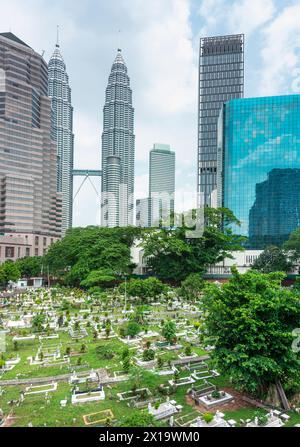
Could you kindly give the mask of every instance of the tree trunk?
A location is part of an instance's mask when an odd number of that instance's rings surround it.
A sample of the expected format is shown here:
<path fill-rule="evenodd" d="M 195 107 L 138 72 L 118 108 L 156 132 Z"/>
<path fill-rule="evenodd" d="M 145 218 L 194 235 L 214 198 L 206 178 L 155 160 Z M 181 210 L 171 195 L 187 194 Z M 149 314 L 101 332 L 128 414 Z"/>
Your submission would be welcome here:
<path fill-rule="evenodd" d="M 283 388 L 281 383 L 278 379 L 278 381 L 276 381 L 276 387 L 282 403 L 283 408 L 288 411 L 289 409 L 290 411 L 290 405 Z"/>

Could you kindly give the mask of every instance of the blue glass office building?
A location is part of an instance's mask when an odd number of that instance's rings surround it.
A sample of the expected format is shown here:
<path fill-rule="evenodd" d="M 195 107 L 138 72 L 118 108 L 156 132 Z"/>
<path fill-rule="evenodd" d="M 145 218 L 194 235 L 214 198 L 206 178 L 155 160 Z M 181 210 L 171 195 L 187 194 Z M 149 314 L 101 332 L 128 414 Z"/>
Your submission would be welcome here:
<path fill-rule="evenodd" d="M 221 110 L 218 125 L 218 167 L 217 172 L 218 206 L 224 206 L 232 210 L 237 218 L 241 221 L 241 227 L 234 227 L 233 231 L 248 237 L 247 247 L 261 249 L 271 244 L 280 245 L 286 240 L 291 232 L 300 225 L 300 95 L 240 99 L 232 100 L 224 104 Z"/>

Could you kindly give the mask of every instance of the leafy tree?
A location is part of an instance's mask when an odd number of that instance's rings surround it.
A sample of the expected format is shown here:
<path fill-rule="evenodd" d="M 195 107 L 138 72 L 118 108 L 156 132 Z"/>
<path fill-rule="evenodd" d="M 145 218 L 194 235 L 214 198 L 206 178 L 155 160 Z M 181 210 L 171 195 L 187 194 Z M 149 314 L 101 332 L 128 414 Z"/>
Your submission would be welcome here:
<path fill-rule="evenodd" d="M 300 257 L 300 228 L 298 228 L 290 234 L 288 241 L 287 241 L 283 244 L 283 248 L 284 250 L 292 253 L 293 257 L 293 259 L 298 260 Z"/>
<path fill-rule="evenodd" d="M 154 360 L 155 356 L 155 351 L 152 349 L 147 349 L 143 351 L 143 361 L 149 361 Z"/>
<path fill-rule="evenodd" d="M 128 373 L 130 369 L 131 363 L 130 357 L 128 356 L 129 357 L 125 357 L 122 362 L 122 367 L 124 372 Z"/>
<path fill-rule="evenodd" d="M 168 320 L 164 323 L 164 325 L 162 330 L 162 334 L 165 339 L 170 343 L 174 343 L 174 342 L 176 338 L 176 325 L 174 321 Z"/>
<path fill-rule="evenodd" d="M 180 296 L 188 300 L 194 301 L 195 300 L 199 297 L 205 285 L 205 283 L 200 274 L 196 273 L 192 273 L 183 281 L 182 282 L 179 291 Z"/>
<path fill-rule="evenodd" d="M 126 335 L 131 337 L 135 337 L 141 330 L 141 326 L 137 323 L 133 321 L 132 321 L 128 323 L 126 327 Z"/>
<path fill-rule="evenodd" d="M 125 273 L 130 273 L 134 266 L 131 261 L 130 250 L 135 238 L 139 237 L 141 229 L 135 227 L 119 228 L 107 228 L 92 226 L 84 228 L 73 228 L 68 230 L 64 238 L 51 246 L 47 252 L 44 259 L 45 264 L 49 265 L 50 272 L 61 279 L 67 285 L 77 286 L 83 281 L 87 279 L 91 271 L 101 271 L 106 277 L 108 271 L 118 275 Z M 98 273 L 89 278 L 89 284 L 97 286 L 99 277 L 102 285 L 103 274 Z"/>
<path fill-rule="evenodd" d="M 288 258 L 286 253 L 281 249 L 275 246 L 269 246 L 263 251 L 253 263 L 252 268 L 263 273 L 280 272 L 284 272 L 286 273 L 292 269 L 293 265 Z"/>
<path fill-rule="evenodd" d="M 234 235 L 231 228 L 231 224 L 239 225 L 239 221 L 234 216 L 230 210 L 223 208 L 216 209 L 204 208 L 205 227 L 202 234 L 191 234 L 190 230 L 183 222 L 183 226 L 174 228 L 167 228 L 159 230 L 153 229 L 144 232 L 142 245 L 144 248 L 144 256 L 147 257 L 147 265 L 155 274 L 159 278 L 177 281 L 183 281 L 190 273 L 196 273 L 201 274 L 205 272 L 208 266 L 221 261 L 227 257 L 232 258 L 232 251 L 242 249 L 241 243 L 245 241 L 244 237 Z"/>
<path fill-rule="evenodd" d="M 111 287 L 113 286 L 116 280 L 116 276 L 111 269 L 100 269 L 98 270 L 92 270 L 85 279 L 81 281 L 81 285 L 88 288 L 96 286 Z"/>
<path fill-rule="evenodd" d="M 126 291 L 129 296 L 138 297 L 145 299 L 150 298 L 154 298 L 161 294 L 166 292 L 169 289 L 167 285 L 163 284 L 159 279 L 152 277 L 145 279 L 132 279 L 126 283 Z M 122 283 L 119 287 L 119 291 L 122 293 L 125 293 L 125 283 Z"/>
<path fill-rule="evenodd" d="M 19 269 L 21 277 L 29 278 L 33 277 L 37 277 L 41 275 L 42 269 L 42 258 L 40 257 L 28 257 L 21 258 L 17 260 L 16 260 L 15 264 L 18 269 Z"/>
<path fill-rule="evenodd" d="M 288 380 L 293 380 L 298 376 L 300 363 L 292 348 L 293 337 L 292 332 L 299 325 L 300 313 L 300 304 L 299 297 L 290 290 L 286 290 L 281 287 L 281 282 L 284 277 L 283 273 L 262 274 L 255 271 L 250 271 L 243 275 L 239 274 L 236 268 L 232 268 L 233 277 L 220 288 L 214 284 L 207 286 L 204 299 L 204 309 L 207 313 L 205 325 L 208 335 L 216 337 L 214 350 L 211 355 L 220 371 L 229 375 L 238 387 L 258 396 L 265 396 L 272 385 L 284 383 Z"/>
<path fill-rule="evenodd" d="M 32 328 L 33 332 L 39 332 L 43 331 L 43 326 L 45 322 L 45 315 L 40 313 L 39 313 L 35 315 L 32 320 Z"/>
<path fill-rule="evenodd" d="M 18 280 L 21 276 L 21 275 L 20 271 L 14 262 L 10 260 L 5 261 L 0 267 L 0 284 L 5 287 L 8 283 L 10 281 L 14 282 Z"/>
<path fill-rule="evenodd" d="M 159 426 L 158 422 L 154 419 L 153 415 L 149 414 L 146 410 L 136 410 L 132 412 L 131 411 L 130 415 L 123 416 L 119 424 L 120 427 L 157 427 Z"/>

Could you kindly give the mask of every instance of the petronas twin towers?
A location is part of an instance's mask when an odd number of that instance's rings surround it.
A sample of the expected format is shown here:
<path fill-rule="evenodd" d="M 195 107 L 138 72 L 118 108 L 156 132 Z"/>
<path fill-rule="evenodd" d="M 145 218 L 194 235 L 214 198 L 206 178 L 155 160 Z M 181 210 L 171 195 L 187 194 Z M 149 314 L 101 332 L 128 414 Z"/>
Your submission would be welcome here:
<path fill-rule="evenodd" d="M 102 158 L 102 195 L 101 206 L 102 210 L 101 214 L 102 218 L 101 225 L 111 227 L 133 225 L 134 187 L 134 155 L 135 147 L 134 124 L 134 110 L 132 104 L 132 91 L 130 87 L 130 80 L 127 72 L 127 68 L 123 59 L 120 48 L 118 50 L 117 55 L 113 63 L 106 90 L 105 104 L 103 111 Z"/>
<path fill-rule="evenodd" d="M 134 192 L 134 150 L 135 146 L 134 125 L 134 110 L 132 106 L 132 92 L 126 66 L 119 48 L 113 63 L 106 90 L 105 103 L 103 111 L 102 158 L 102 178 L 101 225 L 111 227 L 133 225 Z M 72 176 L 73 166 L 74 138 L 73 131 L 73 110 L 71 102 L 71 91 L 66 67 L 57 41 L 55 50 L 48 64 L 49 94 L 52 100 L 52 116 L 54 136 L 57 142 L 57 191 L 62 193 L 62 233 L 72 226 L 73 178 Z"/>
<path fill-rule="evenodd" d="M 52 100 L 52 126 L 55 139 L 57 143 L 57 191 L 62 194 L 62 234 L 64 235 L 67 229 L 72 226 L 73 179 L 72 175 L 73 167 L 74 138 L 73 131 L 73 110 L 71 102 L 71 90 L 69 84 L 69 80 L 64 61 L 60 51 L 59 45 L 57 40 L 56 48 L 48 64 L 48 94 Z"/>

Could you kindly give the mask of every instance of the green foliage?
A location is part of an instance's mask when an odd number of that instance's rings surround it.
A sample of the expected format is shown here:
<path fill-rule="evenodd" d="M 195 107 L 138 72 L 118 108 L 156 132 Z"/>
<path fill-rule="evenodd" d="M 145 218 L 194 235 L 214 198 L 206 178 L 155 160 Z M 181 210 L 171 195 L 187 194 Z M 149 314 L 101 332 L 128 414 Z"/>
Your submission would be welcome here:
<path fill-rule="evenodd" d="M 130 337 L 135 337 L 140 331 L 141 333 L 141 326 L 137 323 L 134 321 L 130 321 L 127 325 L 125 331 L 125 335 L 129 336 Z"/>
<path fill-rule="evenodd" d="M 95 350 L 98 357 L 102 360 L 109 360 L 113 358 L 115 354 L 111 347 L 110 348 L 104 345 L 99 345 L 101 346 L 97 346 Z"/>
<path fill-rule="evenodd" d="M 45 315 L 40 313 L 37 313 L 32 320 L 32 326 L 33 332 L 42 332 L 43 330 L 43 325 L 45 322 Z"/>
<path fill-rule="evenodd" d="M 121 353 L 121 357 L 122 361 L 126 358 L 130 356 L 130 352 L 128 347 L 126 347 L 128 346 L 124 347 Z"/>
<path fill-rule="evenodd" d="M 288 241 L 286 241 L 283 245 L 283 249 L 286 251 L 292 252 L 293 256 L 294 259 L 298 260 L 300 257 L 300 228 L 298 228 L 290 234 Z"/>
<path fill-rule="evenodd" d="M 124 372 L 127 373 L 129 372 L 131 364 L 131 361 L 129 356 L 128 356 L 124 358 L 122 362 L 122 367 Z"/>
<path fill-rule="evenodd" d="M 192 351 L 191 346 L 190 344 L 186 346 L 184 352 L 186 356 L 190 356 L 192 355 Z"/>
<path fill-rule="evenodd" d="M 202 415 L 202 419 L 208 424 L 214 419 L 214 415 L 211 413 L 205 413 Z"/>
<path fill-rule="evenodd" d="M 229 375 L 237 386 L 253 394 L 261 396 L 265 395 L 270 385 L 278 381 L 295 380 L 298 374 L 300 364 L 296 354 L 292 349 L 293 336 L 292 331 L 299 326 L 300 314 L 300 298 L 290 290 L 286 290 L 281 287 L 281 282 L 284 277 L 283 273 L 262 274 L 255 271 L 250 271 L 244 275 L 239 274 L 236 269 L 232 269 L 233 278 L 221 288 L 213 284 L 207 286 L 203 302 L 206 315 L 205 329 L 210 336 L 216 337 L 214 350 L 211 355 L 220 371 Z"/>
<path fill-rule="evenodd" d="M 19 258 L 21 259 L 16 260 L 15 264 L 18 269 L 19 269 L 20 273 L 20 277 L 25 278 L 38 277 L 41 275 L 42 267 L 42 258 L 40 257 L 31 257 L 27 256 L 29 257 Z"/>
<path fill-rule="evenodd" d="M 293 265 L 289 260 L 286 253 L 281 249 L 275 246 L 269 246 L 260 254 L 253 264 L 252 268 L 263 273 L 279 272 L 283 272 L 287 273 L 292 269 Z"/>
<path fill-rule="evenodd" d="M 215 209 L 205 208 L 204 212 L 205 222 L 205 228 L 203 234 L 198 237 L 188 237 L 188 228 L 184 225 L 180 227 L 169 229 L 151 229 L 143 233 L 143 240 L 144 254 L 147 259 L 147 264 L 158 278 L 180 281 L 184 280 L 189 274 L 195 273 L 201 274 L 205 272 L 208 266 L 221 261 L 227 257 L 232 257 L 231 251 L 242 249 L 241 244 L 246 239 L 233 234 L 229 224 L 240 224 L 231 212 L 224 208 Z"/>
<path fill-rule="evenodd" d="M 159 425 L 156 421 L 153 416 L 148 413 L 147 410 L 137 410 L 128 415 L 127 417 L 127 415 L 123 417 L 119 424 L 120 427 L 156 427 Z"/>
<path fill-rule="evenodd" d="M 205 283 L 200 274 L 196 273 L 192 273 L 183 281 L 182 282 L 179 291 L 180 296 L 188 300 L 196 300 L 200 295 L 205 285 Z"/>
<path fill-rule="evenodd" d="M 21 276 L 20 270 L 14 262 L 10 260 L 8 260 L 1 265 L 0 266 L 0 285 L 5 287 L 8 283 L 10 281 L 14 282 L 18 280 Z"/>
<path fill-rule="evenodd" d="M 166 293 L 169 289 L 169 287 L 156 278 L 152 277 L 145 279 L 132 279 L 126 283 L 126 291 L 129 296 L 138 297 L 143 298 L 141 299 L 153 298 L 162 293 Z M 119 291 L 122 293 L 125 293 L 125 283 L 122 283 L 119 287 Z"/>
<path fill-rule="evenodd" d="M 155 356 L 155 351 L 152 349 L 145 349 L 143 352 L 143 361 L 149 361 L 154 360 Z"/>
<path fill-rule="evenodd" d="M 88 288 L 98 286 L 108 287 L 112 287 L 113 286 L 115 281 L 116 281 L 116 276 L 111 269 L 99 269 L 97 270 L 92 270 L 85 279 L 81 281 L 81 285 Z"/>
<path fill-rule="evenodd" d="M 174 321 L 168 320 L 164 323 L 164 325 L 162 330 L 162 334 L 165 339 L 170 343 L 174 343 L 174 341 L 176 338 L 176 325 Z"/>
<path fill-rule="evenodd" d="M 119 228 L 107 228 L 91 226 L 84 228 L 73 228 L 68 230 L 64 238 L 51 246 L 45 256 L 45 262 L 50 268 L 51 273 L 59 277 L 68 285 L 73 285 L 77 286 L 83 281 L 88 280 L 88 284 L 94 285 L 103 284 L 103 278 L 107 276 L 107 272 L 113 272 L 113 275 L 109 274 L 108 276 L 120 275 L 127 272 L 130 272 L 133 266 L 131 262 L 130 253 L 130 248 L 135 238 L 139 236 L 141 230 L 135 227 Z M 97 270 L 98 273 L 89 277 L 89 273 Z"/>

